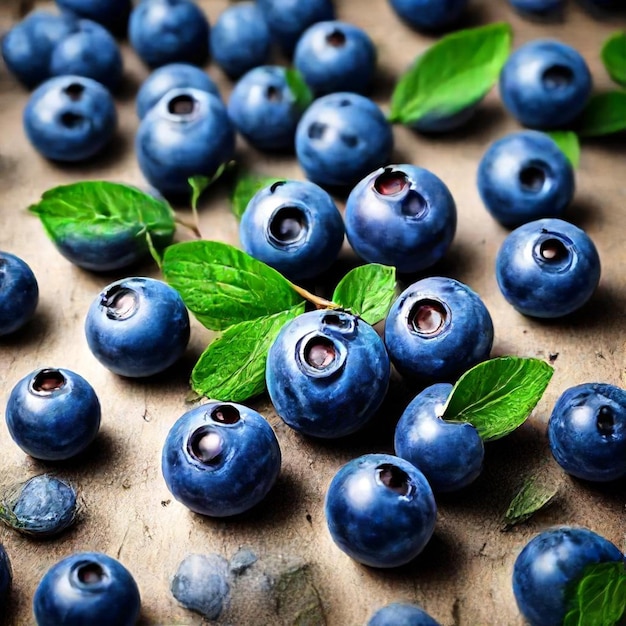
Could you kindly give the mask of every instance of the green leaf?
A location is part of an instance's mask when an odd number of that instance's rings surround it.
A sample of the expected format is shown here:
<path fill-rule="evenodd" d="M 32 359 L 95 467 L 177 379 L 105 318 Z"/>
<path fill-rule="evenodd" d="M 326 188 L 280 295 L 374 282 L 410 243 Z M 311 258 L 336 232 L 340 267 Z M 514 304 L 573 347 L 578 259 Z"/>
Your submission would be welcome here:
<path fill-rule="evenodd" d="M 619 623 L 626 612 L 626 570 L 623 561 L 594 563 L 585 569 L 582 576 L 572 587 L 570 593 L 571 599 L 570 604 L 571 608 L 568 612 L 563 622 L 564 626 L 614 626 Z"/>
<path fill-rule="evenodd" d="M 510 52 L 513 31 L 508 23 L 494 23 L 484 26 L 462 30 L 444 36 L 417 58 L 413 66 L 399 80 L 392 95 L 390 121 L 410 125 L 427 116 L 446 117 L 454 114 L 480 101 L 494 85 Z"/>
<path fill-rule="evenodd" d="M 296 105 L 300 110 L 304 110 L 310 105 L 313 100 L 313 95 L 309 87 L 298 70 L 291 68 L 287 68 L 285 71 L 285 79 L 288 87 L 295 99 Z"/>
<path fill-rule="evenodd" d="M 512 500 L 504 516 L 503 522 L 504 530 L 508 529 L 527 520 L 537 512 L 544 508 L 552 502 L 558 493 L 560 485 L 558 481 L 548 479 L 542 474 L 534 474 L 527 478 L 521 488 Z"/>
<path fill-rule="evenodd" d="M 596 137 L 615 133 L 626 130 L 626 91 L 612 91 L 595 95 L 591 97 L 581 115 L 577 120 L 577 130 L 580 137 Z"/>
<path fill-rule="evenodd" d="M 609 75 L 613 81 L 626 88 L 626 31 L 618 31 L 614 33 L 604 42 L 601 53 L 602 60 Z"/>
<path fill-rule="evenodd" d="M 197 203 L 200 197 L 205 190 L 219 179 L 230 169 L 235 165 L 235 161 L 228 161 L 219 165 L 219 166 L 211 177 L 200 175 L 193 176 L 188 179 L 188 183 L 192 189 L 191 205 L 194 212 L 197 210 Z"/>
<path fill-rule="evenodd" d="M 283 325 L 304 311 L 304 302 L 287 310 L 250 321 L 246 321 L 233 325 L 207 347 L 192 371 L 191 386 L 196 393 L 221 401 L 241 402 L 264 391 L 265 387 L 265 372 L 267 353 L 275 338 Z"/>
<path fill-rule="evenodd" d="M 291 283 L 275 270 L 234 247 L 218 241 L 191 241 L 174 244 L 165 250 L 162 269 L 166 281 L 178 291 L 189 309 L 203 325 L 212 330 L 223 330 L 233 325 L 281 312 L 304 301 L 291 287 Z"/>
<path fill-rule="evenodd" d="M 174 212 L 167 203 L 128 185 L 104 181 L 86 181 L 56 187 L 46 191 L 39 202 L 30 206 L 28 210 L 38 215 L 49 237 L 59 248 L 92 242 L 99 244 L 107 241 L 119 245 L 120 240 L 137 240 L 138 245 L 149 251 L 148 236 L 150 236 L 150 244 L 159 249 L 170 243 L 175 230 Z"/>
<path fill-rule="evenodd" d="M 280 179 L 271 177 L 260 176 L 244 175 L 238 179 L 231 197 L 231 209 L 236 218 L 240 220 L 247 206 L 256 193 L 265 188 L 279 182 L 283 182 L 284 179 Z"/>
<path fill-rule="evenodd" d="M 443 418 L 448 420 L 469 422 L 474 426 L 485 441 L 495 440 L 508 434 L 520 426 L 527 418 L 542 396 L 553 374 L 553 368 L 543 361 L 531 358 L 507 357 L 499 357 L 482 362 L 465 372 L 454 386 L 444 409 Z"/>
<path fill-rule="evenodd" d="M 580 144 L 577 133 L 571 131 L 551 131 L 546 133 L 552 138 L 571 163 L 572 167 L 576 168 L 579 166 L 580 158 Z"/>
<path fill-rule="evenodd" d="M 395 296 L 396 278 L 395 268 L 378 264 L 367 264 L 353 269 L 344 276 L 337 286 L 332 297 L 333 302 L 359 316 L 371 325 L 375 324 L 386 316 Z"/>

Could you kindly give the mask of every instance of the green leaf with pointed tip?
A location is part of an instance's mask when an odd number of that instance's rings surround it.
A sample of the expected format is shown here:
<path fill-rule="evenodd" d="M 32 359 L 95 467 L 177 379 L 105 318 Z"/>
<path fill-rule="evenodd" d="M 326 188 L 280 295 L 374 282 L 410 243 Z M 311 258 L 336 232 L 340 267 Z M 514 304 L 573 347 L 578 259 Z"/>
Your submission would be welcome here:
<path fill-rule="evenodd" d="M 333 302 L 357 315 L 367 322 L 372 325 L 385 318 L 395 296 L 396 282 L 396 273 L 395 268 L 378 264 L 367 264 L 353 269 L 344 276 L 335 289 L 332 298 Z"/>
<path fill-rule="evenodd" d="M 617 31 L 610 36 L 604 43 L 602 48 L 601 55 L 603 62 L 608 73 L 612 80 L 621 86 L 626 88 L 626 31 Z"/>
<path fill-rule="evenodd" d="M 611 91 L 597 94 L 591 97 L 581 115 L 577 120 L 577 131 L 580 137 L 594 137 L 608 135 L 626 130 L 626 91 Z"/>
<path fill-rule="evenodd" d="M 108 242 L 113 246 L 120 247 L 120 241 L 129 245 L 137 245 L 140 253 L 149 253 L 148 234 L 155 248 L 161 248 L 170 243 L 175 231 L 175 215 L 169 204 L 141 191 L 133 186 L 104 181 L 83 181 L 53 188 L 46 191 L 39 202 L 30 206 L 28 210 L 39 217 L 49 237 L 62 252 L 65 247 L 88 246 L 90 242 L 101 249 Z"/>
<path fill-rule="evenodd" d="M 483 26 L 454 32 L 441 38 L 416 59 L 415 63 L 399 80 L 392 95 L 389 118 L 391 122 L 410 125 L 428 116 L 441 117 L 451 116 L 479 102 L 495 84 L 510 52 L 512 37 L 512 27 L 506 23 L 494 23 Z"/>
<path fill-rule="evenodd" d="M 244 175 L 238 179 L 231 197 L 231 211 L 239 221 L 249 203 L 257 192 L 278 182 L 282 182 L 284 179 L 262 176 Z"/>
<path fill-rule="evenodd" d="M 211 177 L 200 175 L 193 176 L 187 179 L 192 191 L 191 205 L 194 212 L 197 208 L 197 203 L 200 197 L 205 190 L 212 185 L 219 179 L 229 170 L 235 166 L 235 160 L 222 163 Z"/>
<path fill-rule="evenodd" d="M 288 87 L 295 99 L 297 107 L 302 111 L 308 107 L 314 99 L 311 90 L 298 70 L 291 68 L 285 69 L 285 79 Z"/>
<path fill-rule="evenodd" d="M 263 392 L 265 388 L 265 370 L 268 351 L 281 328 L 289 321 L 304 312 L 304 302 L 289 309 L 250 321 L 241 322 L 230 327 L 218 338 L 211 343 L 203 353 L 192 371 L 191 386 L 196 393 L 221 401 L 241 402 Z"/>
<path fill-rule="evenodd" d="M 166 249 L 163 257 L 162 270 L 166 281 L 178 291 L 189 309 L 203 325 L 212 330 L 223 330 L 235 324 L 279 313 L 303 302 L 302 298 L 294 291 L 290 283 L 277 271 L 240 250 L 225 243 L 214 241 L 193 241 L 174 244 Z"/>
<path fill-rule="evenodd" d="M 571 131 L 551 131 L 546 133 L 552 138 L 571 163 L 572 167 L 576 168 L 579 166 L 580 158 L 580 144 L 577 133 Z"/>
<path fill-rule="evenodd" d="M 505 531 L 506 530 L 529 519 L 536 513 L 550 504 L 558 494 L 559 490 L 559 482 L 555 480 L 551 480 L 541 474 L 535 474 L 527 478 L 521 488 L 512 500 L 504 516 L 503 523 Z"/>
<path fill-rule="evenodd" d="M 495 440 L 509 434 L 524 422 L 541 398 L 553 374 L 553 368 L 545 362 L 537 359 L 514 357 L 499 357 L 482 362 L 465 372 L 455 384 L 444 409 L 443 418 L 452 421 L 463 421 L 471 423 L 485 441 Z"/>
<path fill-rule="evenodd" d="M 626 614 L 626 570 L 623 561 L 594 563 L 585 569 L 581 578 L 572 585 L 569 594 L 572 598 L 570 602 L 571 608 L 566 615 L 563 624 L 565 626 L 616 626 Z"/>

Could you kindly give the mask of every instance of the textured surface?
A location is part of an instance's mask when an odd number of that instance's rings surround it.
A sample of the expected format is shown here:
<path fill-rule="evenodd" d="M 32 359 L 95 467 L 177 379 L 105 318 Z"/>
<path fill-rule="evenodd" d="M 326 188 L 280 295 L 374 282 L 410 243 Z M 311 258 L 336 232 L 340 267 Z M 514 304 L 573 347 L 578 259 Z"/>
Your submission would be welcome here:
<path fill-rule="evenodd" d="M 193 320 L 191 344 L 179 369 L 146 382 L 122 379 L 102 368 L 89 351 L 83 333 L 83 319 L 94 296 L 120 274 L 96 275 L 74 267 L 57 252 L 36 218 L 25 211 L 49 186 L 96 177 L 144 185 L 133 150 L 133 137 L 138 125 L 134 110 L 134 94 L 147 71 L 124 43 L 125 87 L 117 98 L 121 127 L 114 145 L 101 158 L 79 166 L 56 167 L 40 158 L 25 140 L 20 121 L 28 93 L 0 65 L 0 248 L 24 256 L 40 282 L 40 305 L 33 321 L 21 332 L 0 341 L 0 415 L 4 410 L 10 389 L 23 376 L 38 367 L 67 367 L 82 374 L 95 388 L 102 402 L 102 428 L 94 446 L 77 460 L 55 465 L 33 461 L 11 442 L 5 423 L 0 423 L 0 482 L 16 482 L 48 470 L 72 481 L 81 491 L 86 513 L 74 530 L 54 541 L 38 544 L 3 527 L 0 535 L 13 563 L 14 585 L 5 625 L 32 624 L 31 601 L 38 580 L 53 563 L 75 550 L 98 550 L 120 559 L 136 579 L 142 594 L 142 624 L 199 624 L 201 618 L 181 608 L 169 592 L 170 580 L 186 554 L 216 552 L 228 559 L 243 544 L 258 553 L 291 555 L 310 563 L 309 573 L 321 596 L 328 625 L 359 626 L 378 608 L 389 601 L 417 601 L 444 626 L 464 625 L 522 626 L 511 588 L 512 565 L 520 549 L 536 532 L 556 523 L 583 524 L 624 548 L 624 511 L 626 482 L 597 487 L 565 477 L 557 502 L 525 525 L 501 534 L 501 516 L 528 472 L 539 465 L 561 477 L 547 450 L 546 424 L 555 400 L 567 386 L 593 380 L 626 386 L 626 281 L 623 236 L 626 213 L 624 137 L 584 143 L 575 199 L 565 217 L 586 229 L 596 243 L 604 265 L 599 291 L 579 313 L 563 321 L 543 322 L 524 318 L 505 302 L 497 288 L 494 270 L 495 252 L 507 233 L 482 207 L 475 181 L 478 162 L 489 142 L 520 127 L 502 108 L 496 90 L 489 95 L 471 124 L 447 137 L 425 137 L 396 127 L 394 160 L 430 168 L 448 184 L 460 210 L 457 235 L 445 259 L 432 270 L 468 283 L 483 298 L 493 317 L 495 329 L 494 355 L 514 354 L 552 360 L 556 373 L 530 422 L 507 439 L 487 445 L 484 474 L 466 491 L 438 498 L 439 516 L 433 540 L 414 563 L 395 571 L 378 571 L 355 564 L 332 544 L 321 509 L 325 490 L 337 468 L 362 453 L 391 451 L 394 424 L 416 391 L 392 382 L 389 398 L 363 434 L 340 442 L 311 441 L 294 433 L 275 416 L 266 397 L 253 404 L 274 426 L 283 451 L 283 472 L 264 504 L 235 520 L 213 520 L 194 515 L 172 499 L 160 474 L 161 446 L 172 423 L 188 408 L 184 403 L 190 369 L 212 335 Z M 471 0 L 468 26 L 504 18 L 513 24 L 516 45 L 535 37 L 554 36 L 579 48 L 591 66 L 597 90 L 611 85 L 600 61 L 599 50 L 608 33 L 626 26 L 625 17 L 596 21 L 571 0 L 562 23 L 532 23 L 517 17 L 503 0 Z M 393 81 L 433 39 L 415 33 L 401 23 L 384 0 L 361 1 L 336 0 L 338 17 L 367 29 L 380 53 L 375 96 L 386 112 Z M 201 225 L 206 237 L 237 243 L 237 223 L 228 210 L 226 185 L 220 185 L 201 202 Z M 239 141 L 238 159 L 258 173 L 297 178 L 304 177 L 292 157 L 265 157 Z M 346 246 L 328 278 L 331 287 L 355 260 Z M 227 4 L 226 0 L 201 0 L 212 23 Z M 213 64 L 207 68 L 226 98 L 232 86 Z M 0 4 L 0 29 L 12 23 L 11 3 Z M 159 277 L 156 268 L 148 263 L 134 272 Z M 190 236 L 181 229 L 178 240 Z M 289 623 L 276 616 L 275 624 Z"/>

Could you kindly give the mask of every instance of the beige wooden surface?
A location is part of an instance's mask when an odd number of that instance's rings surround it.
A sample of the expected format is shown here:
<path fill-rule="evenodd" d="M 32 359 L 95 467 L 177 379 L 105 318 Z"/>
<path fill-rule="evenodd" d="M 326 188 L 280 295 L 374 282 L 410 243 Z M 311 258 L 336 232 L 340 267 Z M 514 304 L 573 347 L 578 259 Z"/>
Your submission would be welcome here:
<path fill-rule="evenodd" d="M 495 282 L 494 263 L 497 250 L 507 233 L 482 207 L 475 184 L 477 163 L 490 141 L 519 127 L 500 105 L 497 90 L 489 95 L 471 125 L 446 137 L 424 137 L 395 127 L 395 162 L 411 162 L 431 169 L 448 184 L 459 206 L 458 232 L 448 256 L 431 272 L 461 279 L 480 293 L 493 316 L 496 334 L 493 355 L 513 354 L 554 360 L 555 376 L 530 421 L 506 440 L 488 445 L 484 473 L 470 489 L 440 498 L 436 532 L 426 551 L 410 565 L 391 571 L 369 569 L 352 561 L 335 547 L 327 533 L 322 504 L 328 481 L 342 464 L 361 453 L 391 450 L 393 426 L 411 395 L 396 379 L 389 398 L 365 432 L 342 442 L 320 442 L 302 438 L 283 425 L 264 396 L 253 403 L 273 424 L 283 451 L 282 476 L 263 505 L 236 519 L 208 519 L 191 513 L 171 498 L 160 473 L 160 449 L 170 425 L 188 408 L 184 403 L 190 369 L 212 335 L 195 321 L 187 355 L 175 370 L 147 381 L 124 380 L 103 369 L 88 351 L 82 328 L 88 305 L 104 285 L 126 274 L 99 275 L 75 268 L 56 252 L 36 218 L 24 210 L 49 187 L 83 179 L 106 179 L 143 185 L 132 144 L 138 123 L 134 111 L 134 94 L 148 72 L 124 43 L 126 87 L 117 100 L 120 122 L 116 143 L 101 157 L 86 165 L 60 166 L 45 161 L 27 144 L 20 119 L 29 94 L 0 66 L 0 248 L 22 256 L 33 268 L 40 285 L 40 303 L 35 319 L 15 336 L 0 339 L 0 414 L 14 383 L 32 370 L 46 366 L 70 368 L 86 377 L 96 389 L 103 407 L 102 429 L 93 447 L 76 461 L 53 464 L 31 460 L 11 441 L 3 419 L 0 425 L 0 483 L 19 481 L 48 470 L 73 481 L 80 489 L 86 510 L 77 528 L 58 539 L 39 543 L 0 527 L 0 539 L 10 555 L 14 571 L 14 585 L 5 625 L 32 624 L 31 601 L 38 580 L 56 560 L 77 550 L 100 550 L 120 559 L 134 574 L 142 593 L 142 624 L 199 624 L 201 618 L 181 608 L 169 594 L 169 581 L 181 559 L 191 552 L 216 552 L 228 558 L 244 544 L 260 553 L 299 556 L 308 561 L 329 625 L 348 626 L 364 624 L 373 611 L 389 601 L 418 601 L 445 626 L 521 625 L 511 589 L 511 569 L 518 550 L 536 533 L 553 524 L 582 524 L 625 547 L 626 482 L 600 487 L 565 478 L 558 501 L 527 524 L 506 533 L 500 532 L 500 517 L 527 472 L 546 462 L 548 470 L 561 477 L 546 448 L 545 428 L 553 403 L 566 387 L 586 381 L 601 381 L 626 386 L 626 256 L 624 240 L 626 221 L 626 148 L 623 136 L 584 144 L 575 200 L 566 217 L 586 229 L 598 246 L 603 265 L 600 289 L 584 309 L 564 321 L 541 322 L 521 317 L 502 299 Z M 516 46 L 529 39 L 554 36 L 577 47 L 589 62 L 597 89 L 611 87 L 598 56 L 601 44 L 610 32 L 626 26 L 624 17 L 599 22 L 571 1 L 561 23 L 531 23 L 515 15 L 504 0 L 470 0 L 468 26 L 506 19 L 513 24 Z M 398 21 L 385 0 L 336 0 L 338 16 L 368 30 L 380 53 L 375 99 L 386 109 L 394 80 L 433 39 L 414 33 Z M 237 223 L 229 212 L 226 186 L 219 186 L 202 202 L 201 223 L 205 237 L 237 244 Z M 239 142 L 238 159 L 257 173 L 303 178 L 294 158 L 262 155 Z M 223 0 L 200 1 L 212 22 L 228 3 Z M 216 66 L 207 67 L 227 99 L 231 86 Z M 13 18 L 7 0 L 0 5 L 0 24 L 4 30 Z M 334 278 L 354 260 L 346 246 Z M 158 276 L 157 269 L 148 263 L 133 273 Z"/>

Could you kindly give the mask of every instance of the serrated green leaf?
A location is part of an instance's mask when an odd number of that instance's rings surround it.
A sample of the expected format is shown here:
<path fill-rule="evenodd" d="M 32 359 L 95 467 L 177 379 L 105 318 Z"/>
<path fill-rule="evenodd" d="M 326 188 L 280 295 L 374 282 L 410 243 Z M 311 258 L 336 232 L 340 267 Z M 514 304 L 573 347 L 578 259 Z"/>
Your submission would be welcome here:
<path fill-rule="evenodd" d="M 304 311 L 304 302 L 287 310 L 271 315 L 233 325 L 207 347 L 192 371 L 191 386 L 196 393 L 221 401 L 242 402 L 265 391 L 265 371 L 267 354 L 275 338 L 283 325 Z"/>
<path fill-rule="evenodd" d="M 580 137 L 596 137 L 616 133 L 626 130 L 626 91 L 611 91 L 598 94 L 591 97 L 581 115 L 577 120 L 577 125 L 576 129 Z"/>
<path fill-rule="evenodd" d="M 569 594 L 571 596 L 570 607 L 563 622 L 564 626 L 616 626 L 626 614 L 626 571 L 623 561 L 594 563 L 585 569 L 581 578 L 572 585 Z"/>
<path fill-rule="evenodd" d="M 174 213 L 167 203 L 128 185 L 104 181 L 85 181 L 56 187 L 46 191 L 39 202 L 30 206 L 28 210 L 38 215 L 49 237 L 62 252 L 64 248 L 88 247 L 91 243 L 95 250 L 101 250 L 109 244 L 119 249 L 123 241 L 137 246 L 140 252 L 149 253 L 147 234 L 156 248 L 161 248 L 171 242 L 175 229 Z"/>
<path fill-rule="evenodd" d="M 602 48 L 601 55 L 603 62 L 608 73 L 612 80 L 621 86 L 626 88 L 626 31 L 617 31 L 610 36 L 604 43 Z"/>
<path fill-rule="evenodd" d="M 545 362 L 537 359 L 514 357 L 499 357 L 482 362 L 465 372 L 455 384 L 444 409 L 443 418 L 452 421 L 465 421 L 471 423 L 485 441 L 495 440 L 509 434 L 523 423 L 541 398 L 553 374 L 553 368 Z"/>
<path fill-rule="evenodd" d="M 505 530 L 524 522 L 551 503 L 559 492 L 559 481 L 546 479 L 542 474 L 535 474 L 527 478 L 521 488 L 511 501 L 503 519 L 503 524 Z"/>
<path fill-rule="evenodd" d="M 303 302 L 302 298 L 293 290 L 291 283 L 275 270 L 234 247 L 218 241 L 192 241 L 172 245 L 165 250 L 162 267 L 165 280 L 178 291 L 189 309 L 203 325 L 212 330 L 223 330 L 235 324 L 279 313 Z"/>
<path fill-rule="evenodd" d="M 479 102 L 495 84 L 510 52 L 512 33 L 511 25 L 505 23 L 495 23 L 479 27 L 457 31 L 443 37 L 417 58 L 413 66 L 401 77 L 394 90 L 391 101 L 390 121 L 409 125 L 414 124 L 426 116 L 441 117 L 451 116 Z"/>
<path fill-rule="evenodd" d="M 302 111 L 308 107 L 314 99 L 311 90 L 298 70 L 291 68 L 287 68 L 285 71 L 285 79 L 288 87 L 294 97 L 297 107 Z"/>
<path fill-rule="evenodd" d="M 239 221 L 253 196 L 259 191 L 278 182 L 285 180 L 272 177 L 245 175 L 238 179 L 231 197 L 231 211 Z"/>
<path fill-rule="evenodd" d="M 367 322 L 372 325 L 383 319 L 387 314 L 395 295 L 396 279 L 396 273 L 395 268 L 378 264 L 367 264 L 353 269 L 344 276 L 335 289 L 332 298 L 333 302 L 357 315 Z"/>
<path fill-rule="evenodd" d="M 551 131 L 546 133 L 552 138 L 571 163 L 572 167 L 576 168 L 579 166 L 580 158 L 580 144 L 577 133 L 571 131 Z"/>

